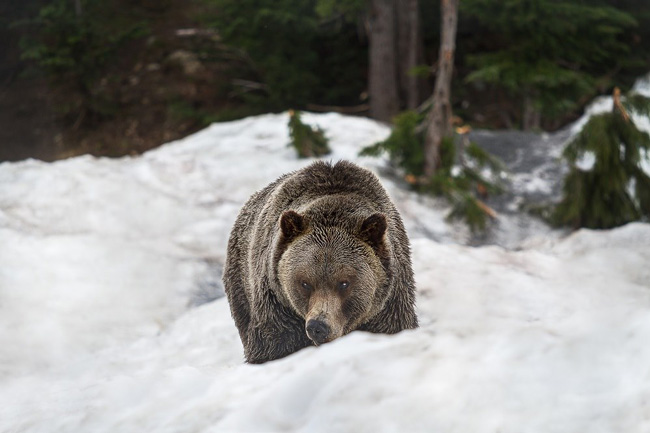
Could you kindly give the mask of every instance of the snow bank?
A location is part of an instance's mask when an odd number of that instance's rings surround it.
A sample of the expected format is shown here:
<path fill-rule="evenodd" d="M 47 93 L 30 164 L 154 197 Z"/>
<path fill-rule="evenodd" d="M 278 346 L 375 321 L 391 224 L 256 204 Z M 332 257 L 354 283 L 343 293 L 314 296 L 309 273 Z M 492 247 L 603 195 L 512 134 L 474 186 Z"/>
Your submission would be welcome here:
<path fill-rule="evenodd" d="M 381 179 L 401 210 L 412 241 L 421 328 L 389 337 L 357 332 L 323 347 L 306 349 L 286 358 L 259 366 L 243 365 L 243 350 L 224 298 L 191 308 L 219 292 L 219 274 L 229 230 L 241 205 L 251 193 L 282 174 L 311 162 L 296 159 L 288 144 L 287 114 L 261 116 L 218 125 L 139 157 L 114 160 L 85 157 L 49 164 L 32 161 L 0 164 L 0 432 L 240 432 L 245 431 L 356 432 L 645 432 L 650 430 L 650 301 L 650 224 L 632 224 L 613 231 L 581 231 L 561 241 L 536 238 L 515 252 L 496 247 L 472 248 L 452 243 L 466 239 L 466 232 L 443 222 L 447 209 L 434 200 L 420 198 L 399 187 L 400 179 Z M 335 152 L 330 159 L 351 159 L 381 174 L 385 172 L 384 161 L 356 157 L 359 149 L 387 136 L 388 128 L 369 120 L 335 115 L 304 115 L 303 120 L 324 128 Z"/>

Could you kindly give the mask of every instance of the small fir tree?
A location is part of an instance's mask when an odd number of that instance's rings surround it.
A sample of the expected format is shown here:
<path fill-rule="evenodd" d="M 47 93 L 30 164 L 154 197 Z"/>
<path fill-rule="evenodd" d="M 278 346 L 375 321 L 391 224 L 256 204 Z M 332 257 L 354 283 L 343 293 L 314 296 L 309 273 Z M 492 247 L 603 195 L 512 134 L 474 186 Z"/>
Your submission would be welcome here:
<path fill-rule="evenodd" d="M 392 133 L 385 141 L 377 143 L 362 150 L 360 155 L 377 156 L 386 151 L 390 159 L 405 172 L 405 179 L 418 191 L 446 197 L 453 207 L 447 218 L 464 220 L 473 232 L 485 230 L 489 219 L 496 218 L 496 212 L 486 205 L 482 199 L 489 195 L 503 192 L 503 164 L 472 142 L 467 142 L 466 134 L 470 128 L 456 128 L 459 135 L 457 142 L 451 137 L 443 138 L 440 150 L 440 166 L 432 177 L 424 176 L 424 129 L 425 115 L 412 111 L 406 111 L 397 116 L 394 120 L 395 125 Z"/>
<path fill-rule="evenodd" d="M 630 118 L 628 110 L 647 116 L 650 112 L 650 99 L 639 95 L 628 98 L 622 103 L 617 89 L 614 90 L 614 108 L 611 112 L 593 116 L 578 135 L 567 146 L 563 155 L 570 165 L 570 170 L 564 181 L 562 201 L 553 209 L 552 220 L 555 224 L 578 228 L 583 227 L 597 229 L 616 227 L 632 221 L 650 218 L 650 136 L 645 132 L 639 131 Z"/>
<path fill-rule="evenodd" d="M 424 158 L 422 135 L 417 129 L 424 119 L 423 115 L 411 110 L 402 113 L 394 118 L 394 127 L 389 137 L 383 141 L 362 149 L 360 155 L 365 156 L 379 156 L 386 150 L 392 162 L 403 169 L 406 175 L 418 177 L 423 176 Z"/>
<path fill-rule="evenodd" d="M 289 112 L 289 122 L 288 124 L 291 141 L 290 145 L 295 148 L 300 158 L 315 157 L 323 156 L 329 154 L 331 151 L 329 147 L 328 140 L 325 136 L 323 130 L 318 127 L 314 128 L 302 122 L 300 112 L 291 110 Z"/>

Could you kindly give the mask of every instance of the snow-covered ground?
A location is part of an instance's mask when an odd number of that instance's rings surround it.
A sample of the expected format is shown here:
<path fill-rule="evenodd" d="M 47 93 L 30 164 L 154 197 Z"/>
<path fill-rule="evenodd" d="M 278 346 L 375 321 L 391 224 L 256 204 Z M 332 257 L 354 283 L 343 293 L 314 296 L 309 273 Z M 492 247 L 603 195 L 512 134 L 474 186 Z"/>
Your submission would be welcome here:
<path fill-rule="evenodd" d="M 230 228 L 241 205 L 254 192 L 280 175 L 312 162 L 297 159 L 288 145 L 286 113 L 220 124 L 136 158 L 108 159 L 81 157 L 49 164 L 35 161 L 0 164 L 0 432 L 366 432 L 591 432 L 650 432 L 650 224 L 633 224 L 611 231 L 581 231 L 562 239 L 537 236 L 510 250 L 495 246 L 476 248 L 464 246 L 469 236 L 464 226 L 445 223 L 446 205 L 408 192 L 379 159 L 356 157 L 360 148 L 386 137 L 390 130 L 374 121 L 331 114 L 302 116 L 305 122 L 322 126 L 335 152 L 328 159 L 350 159 L 377 172 L 402 214 L 412 242 L 421 329 L 390 336 L 355 333 L 322 347 L 306 349 L 284 359 L 258 366 L 244 364 L 242 348 L 224 297 L 205 303 L 220 295 L 220 274 Z M 505 240 L 511 231 L 506 223 L 500 229 Z"/>

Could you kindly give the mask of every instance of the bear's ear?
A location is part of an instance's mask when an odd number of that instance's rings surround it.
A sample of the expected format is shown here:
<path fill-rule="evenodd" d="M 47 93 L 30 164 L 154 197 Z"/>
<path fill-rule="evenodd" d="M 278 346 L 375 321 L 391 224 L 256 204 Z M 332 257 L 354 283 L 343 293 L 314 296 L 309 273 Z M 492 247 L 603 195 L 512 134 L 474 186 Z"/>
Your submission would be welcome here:
<path fill-rule="evenodd" d="M 283 213 L 280 220 L 280 224 L 282 236 L 284 241 L 290 241 L 299 235 L 304 232 L 305 226 L 305 222 L 303 216 L 294 211 L 290 210 Z"/>
<path fill-rule="evenodd" d="M 383 241 L 387 226 L 386 217 L 380 213 L 375 213 L 364 220 L 361 226 L 359 233 L 360 238 L 366 242 L 377 251 L 380 250 L 383 245 Z"/>

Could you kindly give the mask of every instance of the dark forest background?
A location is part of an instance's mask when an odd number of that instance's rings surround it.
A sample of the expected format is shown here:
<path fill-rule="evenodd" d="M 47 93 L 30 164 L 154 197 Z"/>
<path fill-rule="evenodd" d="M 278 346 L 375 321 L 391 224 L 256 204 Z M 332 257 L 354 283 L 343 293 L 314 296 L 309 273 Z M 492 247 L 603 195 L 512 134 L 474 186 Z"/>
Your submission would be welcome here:
<path fill-rule="evenodd" d="M 33 157 L 50 160 L 86 153 L 109 156 L 137 154 L 200 129 L 212 122 L 289 109 L 340 112 L 374 117 L 388 122 L 401 111 L 427 102 L 435 80 L 440 40 L 440 1 L 429 0 L 130 0 L 4 0 L 0 5 L 0 161 Z M 453 113 L 474 127 L 499 129 L 556 130 L 576 118 L 595 95 L 610 93 L 615 86 L 627 90 L 637 77 L 650 71 L 650 3 L 646 0 L 462 0 L 460 5 L 452 88 Z"/>

